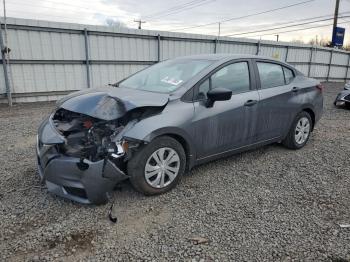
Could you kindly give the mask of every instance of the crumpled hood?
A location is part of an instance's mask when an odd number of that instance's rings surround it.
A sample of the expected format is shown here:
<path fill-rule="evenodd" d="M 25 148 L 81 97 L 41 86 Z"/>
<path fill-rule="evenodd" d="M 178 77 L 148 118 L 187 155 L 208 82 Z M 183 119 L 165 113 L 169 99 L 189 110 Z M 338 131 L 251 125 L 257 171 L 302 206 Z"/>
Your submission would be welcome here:
<path fill-rule="evenodd" d="M 156 93 L 132 89 L 124 88 L 107 87 L 105 88 L 101 88 L 78 91 L 66 96 L 57 102 L 57 106 L 73 112 L 84 114 L 96 118 L 109 121 L 122 117 L 124 114 L 133 109 L 141 107 L 161 107 L 166 105 L 169 99 L 169 94 Z"/>

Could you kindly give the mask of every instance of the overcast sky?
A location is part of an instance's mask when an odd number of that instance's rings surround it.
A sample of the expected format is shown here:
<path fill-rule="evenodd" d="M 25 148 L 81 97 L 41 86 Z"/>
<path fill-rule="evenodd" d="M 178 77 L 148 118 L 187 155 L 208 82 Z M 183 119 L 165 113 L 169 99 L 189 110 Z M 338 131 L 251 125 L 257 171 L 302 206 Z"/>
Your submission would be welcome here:
<path fill-rule="evenodd" d="M 177 32 L 187 32 L 205 34 L 218 34 L 218 24 L 195 28 L 183 29 L 190 27 L 256 13 L 306 1 L 306 0 L 182 0 L 175 1 L 165 0 L 66 0 L 6 0 L 8 17 L 16 17 L 87 24 L 106 24 L 107 20 L 120 22 L 129 27 L 134 28 L 138 27 L 132 20 L 141 18 L 147 22 L 141 25 L 144 29 L 167 30 L 177 30 Z M 331 18 L 334 12 L 335 0 L 315 0 L 308 3 L 277 11 L 221 23 L 221 35 L 226 35 L 268 29 L 288 22 L 315 17 L 320 17 L 314 20 Z M 281 41 L 301 40 L 306 41 L 316 37 L 331 39 L 332 25 L 318 28 L 279 34 Z M 236 37 L 249 37 L 275 40 L 278 32 L 314 26 L 332 24 L 332 19 L 327 21 L 272 31 L 240 35 Z M 350 0 L 341 0 L 339 13 L 347 12 L 348 17 L 339 20 L 339 26 L 346 27 L 346 41 L 350 42 Z M 187 5 L 187 9 L 180 12 L 179 6 Z M 305 20 L 294 23 L 303 23 L 308 22 Z M 171 12 L 169 8 L 178 7 Z"/>

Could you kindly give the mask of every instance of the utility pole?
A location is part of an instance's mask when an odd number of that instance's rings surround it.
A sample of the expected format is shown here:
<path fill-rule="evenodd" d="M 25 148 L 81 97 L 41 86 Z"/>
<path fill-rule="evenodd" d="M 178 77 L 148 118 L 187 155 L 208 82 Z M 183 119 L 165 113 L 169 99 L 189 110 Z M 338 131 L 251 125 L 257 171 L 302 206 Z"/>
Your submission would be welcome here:
<path fill-rule="evenodd" d="M 276 35 L 277 43 L 279 40 L 279 34 Z"/>
<path fill-rule="evenodd" d="M 142 29 L 141 26 L 142 23 L 146 23 L 146 21 L 142 21 L 141 19 L 136 20 L 135 18 L 134 21 L 134 22 L 138 23 L 138 29 Z"/>
<path fill-rule="evenodd" d="M 340 0 L 336 0 L 335 10 L 334 15 L 333 27 L 332 38 L 332 40 L 334 36 L 336 32 L 336 31 L 338 16 L 339 6 Z"/>
<path fill-rule="evenodd" d="M 218 26 L 218 40 L 220 38 L 221 28 L 221 24 L 219 21 Z"/>

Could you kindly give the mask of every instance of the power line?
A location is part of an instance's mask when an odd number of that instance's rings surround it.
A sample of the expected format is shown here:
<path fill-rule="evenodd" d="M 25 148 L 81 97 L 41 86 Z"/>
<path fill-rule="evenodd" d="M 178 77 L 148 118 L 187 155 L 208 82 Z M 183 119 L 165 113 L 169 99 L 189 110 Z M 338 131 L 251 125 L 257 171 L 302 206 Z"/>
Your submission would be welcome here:
<path fill-rule="evenodd" d="M 163 13 L 179 9 L 180 8 L 182 8 L 188 5 L 192 5 L 194 3 L 199 2 L 197 1 L 199 0 L 195 0 L 193 1 L 187 2 L 181 5 L 174 6 L 168 9 L 167 9 L 146 15 L 145 15 L 142 17 L 148 18 L 159 15 L 163 14 Z M 203 0 L 198 1 L 201 2 L 203 1 Z"/>
<path fill-rule="evenodd" d="M 304 28 L 291 30 L 278 32 L 273 33 L 261 34 L 257 35 L 249 36 L 249 38 L 254 37 L 266 36 L 271 35 L 275 35 L 276 33 L 281 34 L 292 32 L 301 31 L 317 28 L 319 28 L 329 26 L 334 24 L 325 24 L 327 25 L 315 26 Z"/>
<path fill-rule="evenodd" d="M 280 10 L 281 10 L 305 4 L 315 1 L 316 0 L 307 0 L 309 1 L 305 1 L 277 8 L 271 9 L 264 11 L 247 15 L 236 17 L 231 18 L 219 21 L 217 21 L 200 25 L 199 25 L 183 28 L 171 30 L 174 31 L 185 30 L 195 28 L 207 26 L 217 24 L 220 22 L 221 23 L 245 18 L 259 15 L 277 11 Z"/>
<path fill-rule="evenodd" d="M 162 15 L 157 16 L 155 19 L 156 20 L 162 17 L 167 16 L 173 15 L 178 13 L 183 12 L 188 10 L 193 9 L 197 7 L 205 5 L 210 3 L 214 1 L 217 1 L 215 0 L 209 0 L 209 1 L 207 0 L 207 2 L 199 3 L 195 5 L 187 7 L 188 8 L 183 8 L 179 10 L 175 11 Z"/>
<path fill-rule="evenodd" d="M 318 16 L 314 17 L 298 19 L 291 21 L 284 22 L 280 23 L 278 23 L 280 25 L 284 25 L 291 24 L 296 22 L 300 22 L 307 21 L 319 18 L 328 18 L 329 16 L 333 16 L 333 14 L 330 14 L 326 15 Z M 264 24 L 260 26 L 261 27 L 271 26 L 276 24 L 276 23 L 270 23 L 268 24 Z M 349 14 L 350 12 L 350 11 L 346 11 L 339 14 L 342 15 Z M 208 33 L 211 34 L 216 34 L 216 31 L 212 31 L 214 32 Z M 255 29 L 257 27 L 256 25 L 254 25 Z M 229 33 L 228 31 L 227 33 Z M 259 24 L 258 26 L 259 27 Z"/>
<path fill-rule="evenodd" d="M 297 24 L 293 25 L 284 26 L 280 27 L 271 28 L 260 30 L 245 32 L 233 34 L 225 35 L 226 36 L 230 36 L 243 35 L 255 33 L 264 32 L 274 30 L 282 29 L 292 27 L 303 25 L 312 24 L 312 23 L 328 21 L 334 19 L 332 18 L 326 18 L 328 19 L 323 19 L 307 22 Z M 342 17 L 339 18 L 345 18 L 350 17 L 350 16 L 344 16 Z"/>
<path fill-rule="evenodd" d="M 206 2 L 211 2 L 215 0 L 192 0 L 194 1 L 187 2 L 183 4 L 171 7 L 171 8 L 160 11 L 157 12 L 149 15 L 145 15 L 144 18 L 148 19 L 152 18 L 156 16 L 160 17 L 161 16 L 168 15 L 181 12 L 188 9 L 191 9 L 200 5 L 207 4 Z"/>
<path fill-rule="evenodd" d="M 270 33 L 264 34 L 262 34 L 251 36 L 248 37 L 257 37 L 270 35 L 281 34 L 292 32 L 307 30 L 317 28 L 325 27 L 333 25 L 333 23 L 330 23 L 330 24 L 314 26 L 305 28 L 296 29 L 284 31 Z M 343 24 L 349 22 L 350 22 L 350 21 L 344 21 L 338 24 Z"/>
<path fill-rule="evenodd" d="M 67 12 L 72 11 L 68 9 L 56 7 L 57 5 L 61 5 L 64 7 L 69 6 L 80 9 L 85 10 L 86 13 L 95 14 L 98 12 L 102 12 L 101 13 L 111 17 L 119 17 L 110 13 L 113 12 L 113 9 L 103 10 L 98 10 L 74 4 L 58 2 L 50 0 L 45 0 L 45 3 L 51 3 L 55 5 L 55 7 L 53 7 L 38 5 L 35 0 L 34 2 L 33 0 L 32 4 L 29 4 L 30 0 L 28 0 L 24 3 L 14 3 L 10 2 L 9 4 L 15 6 L 23 6 L 36 7 L 39 9 L 50 9 L 61 10 Z M 217 1 L 215 0 L 195 0 L 188 3 L 193 3 L 191 2 L 197 3 L 197 4 L 198 5 L 189 7 L 185 6 L 183 6 L 188 8 L 186 8 L 177 12 L 183 11 L 199 6 L 198 3 L 201 5 L 206 4 L 208 3 L 199 3 L 202 2 L 207 1 L 211 2 L 212 1 Z M 76 20 L 74 18 L 63 16 L 56 15 L 55 17 L 68 19 L 72 20 Z M 25 13 L 26 12 L 16 10 L 11 10 L 11 12 L 20 12 Z M 130 22 L 123 22 L 130 25 L 134 22 L 132 21 L 128 21 Z M 32 12 L 32 14 L 38 15 L 38 13 Z M 51 17 L 53 16 L 51 15 L 46 15 Z M 176 11 L 175 8 L 174 10 L 170 10 L 172 11 Z M 43 15 L 45 14 L 41 14 L 39 15 Z"/>

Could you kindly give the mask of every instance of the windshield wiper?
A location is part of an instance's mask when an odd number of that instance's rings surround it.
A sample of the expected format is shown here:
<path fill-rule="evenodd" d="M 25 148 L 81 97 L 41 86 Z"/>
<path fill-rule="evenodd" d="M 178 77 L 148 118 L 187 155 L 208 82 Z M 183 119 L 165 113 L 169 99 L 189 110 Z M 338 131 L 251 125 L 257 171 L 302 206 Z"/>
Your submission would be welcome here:
<path fill-rule="evenodd" d="M 119 87 L 119 82 L 112 84 L 109 83 L 108 86 Z"/>

